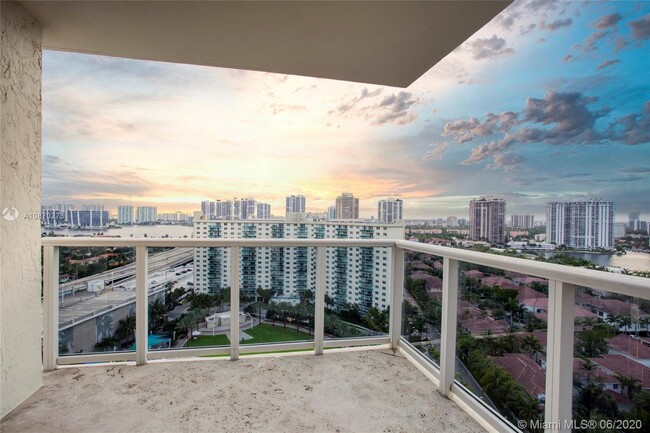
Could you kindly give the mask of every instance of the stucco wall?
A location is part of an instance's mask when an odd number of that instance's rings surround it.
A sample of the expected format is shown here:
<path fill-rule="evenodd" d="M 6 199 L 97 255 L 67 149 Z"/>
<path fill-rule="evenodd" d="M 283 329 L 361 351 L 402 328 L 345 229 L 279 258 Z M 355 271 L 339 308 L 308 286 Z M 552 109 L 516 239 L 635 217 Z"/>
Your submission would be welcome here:
<path fill-rule="evenodd" d="M 38 218 L 24 219 L 25 214 L 40 211 L 41 137 L 41 29 L 39 24 L 18 5 L 12 2 L 1 1 L 1 18 L 0 115 L 0 149 L 1 153 L 0 170 L 0 212 L 8 208 L 16 208 L 19 212 L 17 220 L 9 220 L 11 213 L 0 216 L 0 393 L 1 416 L 5 415 L 42 385 L 41 342 L 41 269 L 40 228 Z"/>

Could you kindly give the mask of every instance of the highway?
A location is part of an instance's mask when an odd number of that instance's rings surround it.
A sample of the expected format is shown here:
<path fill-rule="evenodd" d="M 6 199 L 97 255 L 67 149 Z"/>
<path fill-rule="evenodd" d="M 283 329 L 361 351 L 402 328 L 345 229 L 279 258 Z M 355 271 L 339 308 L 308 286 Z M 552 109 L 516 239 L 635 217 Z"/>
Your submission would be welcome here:
<path fill-rule="evenodd" d="M 88 282 L 104 279 L 106 284 L 132 278 L 135 276 L 135 262 L 127 265 L 97 274 L 60 284 L 59 291 L 64 295 L 72 294 L 78 291 L 86 290 Z M 185 264 L 193 260 L 193 248 L 176 248 L 149 256 L 149 272 L 152 273 L 158 272 L 168 268 Z"/>

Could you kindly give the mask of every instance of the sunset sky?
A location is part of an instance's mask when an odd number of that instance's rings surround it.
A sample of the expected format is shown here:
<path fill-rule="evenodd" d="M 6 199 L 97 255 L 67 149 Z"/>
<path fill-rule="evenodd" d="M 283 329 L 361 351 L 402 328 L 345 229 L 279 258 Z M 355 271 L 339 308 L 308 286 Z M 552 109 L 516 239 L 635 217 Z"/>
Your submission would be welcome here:
<path fill-rule="evenodd" d="M 507 197 L 507 212 L 544 214 L 545 201 L 592 196 L 615 201 L 619 221 L 628 211 L 639 210 L 646 219 L 650 218 L 650 2 L 576 2 L 517 1 L 408 88 L 403 89 L 303 77 L 45 51 L 43 62 L 43 203 L 103 203 L 110 209 L 120 204 L 156 204 L 160 211 L 200 210 L 199 201 L 247 196 L 271 203 L 274 215 L 284 214 L 284 195 L 305 194 L 308 211 L 324 211 L 341 192 L 353 192 L 361 200 L 361 216 L 376 215 L 376 201 L 387 196 L 403 198 L 406 218 L 466 216 L 470 198 L 493 193 Z"/>

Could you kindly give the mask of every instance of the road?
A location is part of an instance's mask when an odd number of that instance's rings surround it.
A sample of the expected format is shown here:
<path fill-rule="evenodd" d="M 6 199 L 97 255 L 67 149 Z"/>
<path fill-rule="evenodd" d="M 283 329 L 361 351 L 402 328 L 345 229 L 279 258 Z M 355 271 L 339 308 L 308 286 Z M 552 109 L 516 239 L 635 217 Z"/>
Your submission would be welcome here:
<path fill-rule="evenodd" d="M 107 285 L 115 281 L 121 281 L 135 276 L 135 262 L 127 265 L 97 274 L 61 284 L 60 283 L 59 291 L 65 295 L 72 294 L 78 291 L 86 290 L 88 282 L 104 279 Z M 174 249 L 149 256 L 149 269 L 150 273 L 159 272 L 166 268 L 179 266 L 193 260 L 193 248 L 174 248 Z"/>

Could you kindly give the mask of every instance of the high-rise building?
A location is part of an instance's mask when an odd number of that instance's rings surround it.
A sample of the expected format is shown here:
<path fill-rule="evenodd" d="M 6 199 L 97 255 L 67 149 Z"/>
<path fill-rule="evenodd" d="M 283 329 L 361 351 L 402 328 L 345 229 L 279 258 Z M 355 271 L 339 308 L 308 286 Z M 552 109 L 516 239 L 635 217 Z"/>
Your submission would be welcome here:
<path fill-rule="evenodd" d="M 64 212 L 58 209 L 54 208 L 50 206 L 41 206 L 41 212 L 40 216 L 41 220 L 41 225 L 48 227 L 57 227 L 65 222 L 65 217 Z"/>
<path fill-rule="evenodd" d="M 457 223 L 458 223 L 458 227 L 467 227 L 468 225 L 468 220 L 465 218 L 458 218 Z"/>
<path fill-rule="evenodd" d="M 457 217 L 453 216 L 449 216 L 451 217 L 447 217 L 446 222 L 447 227 L 455 227 L 459 226 Z"/>
<path fill-rule="evenodd" d="M 67 212 L 66 221 L 73 227 L 93 227 L 102 228 L 107 226 L 109 222 L 109 215 L 108 211 L 78 210 L 71 210 Z"/>
<path fill-rule="evenodd" d="M 157 221 L 168 223 L 186 223 L 190 221 L 191 215 L 178 211 L 174 212 L 162 213 L 157 213 Z"/>
<path fill-rule="evenodd" d="M 104 206 L 102 205 L 96 204 L 94 205 L 83 205 L 81 206 L 81 210 L 88 211 L 102 211 L 104 210 Z"/>
<path fill-rule="evenodd" d="M 256 215 L 256 219 L 265 220 L 271 219 L 271 205 L 267 203 L 257 203 Z"/>
<path fill-rule="evenodd" d="M 534 214 L 518 214 L 516 215 L 511 215 L 511 227 L 515 228 L 524 229 L 530 229 L 534 227 Z"/>
<path fill-rule="evenodd" d="M 640 212 L 636 211 L 633 211 L 628 214 L 630 225 L 633 221 L 638 220 L 639 220 L 640 216 Z"/>
<path fill-rule="evenodd" d="M 622 238 L 626 236 L 626 232 L 627 226 L 625 223 L 614 223 L 613 232 L 613 238 L 615 239 Z"/>
<path fill-rule="evenodd" d="M 334 206 L 329 206 L 327 210 L 327 219 L 330 220 L 335 220 L 336 218 L 336 207 Z"/>
<path fill-rule="evenodd" d="M 239 199 L 235 198 L 232 203 L 232 219 L 243 220 L 254 219 L 256 211 L 256 200 L 253 198 L 243 198 Z"/>
<path fill-rule="evenodd" d="M 378 218 L 379 222 L 386 223 L 392 223 L 398 221 L 402 221 L 403 217 L 403 201 L 400 199 L 389 198 L 387 199 L 379 200 L 378 205 Z"/>
<path fill-rule="evenodd" d="M 118 224 L 124 225 L 133 224 L 134 220 L 133 221 L 134 215 L 134 206 L 117 206 L 118 216 Z"/>
<path fill-rule="evenodd" d="M 469 217 L 470 221 L 470 239 L 485 241 L 492 243 L 501 244 L 505 242 L 505 221 L 506 203 L 504 198 L 500 197 L 487 196 L 471 200 Z"/>
<path fill-rule="evenodd" d="M 390 305 L 391 257 L 389 248 L 362 247 L 358 248 L 327 248 L 325 259 L 325 292 L 334 299 L 335 308 L 340 308 L 349 303 L 357 304 L 363 314 L 373 306 L 384 310 Z M 345 223 L 337 222 L 316 222 L 292 223 L 269 221 L 211 220 L 194 221 L 194 232 L 196 238 L 212 238 L 239 239 L 243 238 L 274 239 L 404 239 L 404 226 L 400 224 L 382 224 L 366 222 Z M 253 295 L 258 287 L 272 290 L 277 294 L 297 301 L 306 289 L 316 291 L 316 248 L 290 247 L 281 248 L 259 247 L 254 248 L 242 247 L 240 254 L 240 286 L 243 294 Z M 195 248 L 194 261 L 194 288 L 205 293 L 218 293 L 230 286 L 230 248 Z"/>
<path fill-rule="evenodd" d="M 211 219 L 215 218 L 215 212 L 214 210 L 215 206 L 215 202 L 207 200 L 201 202 L 201 212 L 206 218 Z"/>
<path fill-rule="evenodd" d="M 149 206 L 138 206 L 136 209 L 136 215 L 135 224 L 149 224 L 157 222 L 157 207 Z"/>
<path fill-rule="evenodd" d="M 359 219 L 359 199 L 354 197 L 353 193 L 343 193 L 336 198 L 336 219 L 342 220 Z"/>
<path fill-rule="evenodd" d="M 614 210 L 614 203 L 609 201 L 603 201 L 596 199 L 583 201 L 561 202 L 547 202 L 547 215 L 546 238 L 547 242 L 579 249 L 590 249 L 611 248 L 613 244 Z"/>
<path fill-rule="evenodd" d="M 286 202 L 285 213 L 305 213 L 306 201 L 304 195 L 292 195 L 286 197 Z"/>

